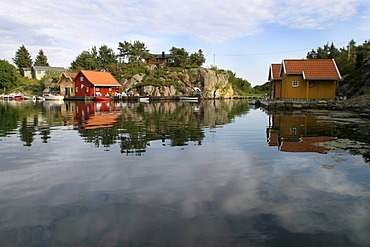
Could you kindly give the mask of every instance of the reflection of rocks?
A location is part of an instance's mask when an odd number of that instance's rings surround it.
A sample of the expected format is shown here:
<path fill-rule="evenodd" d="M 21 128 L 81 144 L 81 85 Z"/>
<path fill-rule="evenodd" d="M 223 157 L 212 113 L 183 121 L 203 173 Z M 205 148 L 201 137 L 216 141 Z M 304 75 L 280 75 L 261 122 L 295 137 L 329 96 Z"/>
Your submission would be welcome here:
<path fill-rule="evenodd" d="M 363 143 L 355 140 L 343 139 L 335 139 L 337 140 L 332 140 L 334 141 L 320 143 L 320 146 L 326 147 L 331 149 L 331 151 L 340 152 L 344 152 L 348 151 L 352 153 L 360 154 L 364 154 L 369 152 L 370 151 L 370 147 L 367 143 Z"/>

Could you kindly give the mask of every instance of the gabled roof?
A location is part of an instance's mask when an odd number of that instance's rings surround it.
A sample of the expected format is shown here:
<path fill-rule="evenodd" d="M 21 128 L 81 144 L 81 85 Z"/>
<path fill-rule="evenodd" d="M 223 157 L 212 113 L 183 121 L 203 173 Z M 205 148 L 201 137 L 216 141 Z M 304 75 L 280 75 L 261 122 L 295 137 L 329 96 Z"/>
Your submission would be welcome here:
<path fill-rule="evenodd" d="M 65 71 L 65 68 L 61 67 L 57 67 L 43 66 L 32 66 L 30 67 L 26 67 L 22 69 L 25 71 L 36 70 L 36 71 L 40 70 L 38 71 L 47 71 L 52 70 L 61 71 Z"/>
<path fill-rule="evenodd" d="M 76 76 L 78 73 L 76 72 L 65 72 L 61 74 L 64 75 L 67 79 L 67 77 L 73 80 Z"/>
<path fill-rule="evenodd" d="M 317 80 L 337 80 L 342 79 L 334 59 L 285 59 L 282 63 L 282 67 L 280 73 L 280 77 L 283 71 L 286 74 L 302 74 L 304 79 L 308 80 L 312 79 Z"/>
<path fill-rule="evenodd" d="M 119 86 L 117 87 L 123 86 L 108 72 L 101 72 L 93 71 L 81 70 L 79 73 L 83 74 L 88 80 L 91 83 L 95 86 Z"/>
<path fill-rule="evenodd" d="M 268 80 L 270 81 L 273 80 L 277 80 L 282 78 L 280 76 L 281 64 L 271 64 L 269 74 Z"/>
<path fill-rule="evenodd" d="M 63 76 L 65 78 L 67 78 L 73 81 L 75 77 L 76 77 L 78 73 L 76 72 L 62 72 L 59 77 L 58 84 L 61 84 L 63 80 L 62 81 Z"/>
<path fill-rule="evenodd" d="M 61 71 L 65 71 L 65 68 L 61 67 L 57 67 L 43 66 L 32 66 L 32 69 L 37 70 L 45 71 L 54 70 Z"/>

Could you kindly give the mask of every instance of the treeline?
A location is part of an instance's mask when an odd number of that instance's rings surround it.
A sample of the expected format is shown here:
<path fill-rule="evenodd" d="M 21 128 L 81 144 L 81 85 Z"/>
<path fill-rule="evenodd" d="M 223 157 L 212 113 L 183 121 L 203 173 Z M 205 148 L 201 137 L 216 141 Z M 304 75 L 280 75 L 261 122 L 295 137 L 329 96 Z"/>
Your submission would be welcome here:
<path fill-rule="evenodd" d="M 315 50 L 313 49 L 307 53 L 307 59 L 335 59 L 336 62 L 343 79 L 338 83 L 337 94 L 345 95 L 349 97 L 361 95 L 370 93 L 370 40 L 363 43 L 357 46 L 355 41 L 351 40 L 346 47 L 339 48 L 335 47 L 333 43 L 326 43 L 323 47 L 319 47 Z"/>
<path fill-rule="evenodd" d="M 164 55 L 162 54 L 152 54 L 143 42 L 137 41 L 131 42 L 125 41 L 118 44 L 117 53 L 111 48 L 105 45 L 99 47 L 95 46 L 90 49 L 82 51 L 71 63 L 68 71 L 90 70 L 103 71 L 108 71 L 119 80 L 123 78 L 129 78 L 136 74 L 143 73 L 148 74 L 147 61 L 155 61 L 156 57 Z M 49 66 L 48 59 L 41 49 L 33 62 L 29 52 L 23 44 L 16 52 L 13 61 L 22 77 L 18 76 L 14 67 L 6 61 L 1 61 L 7 69 L 0 72 L 0 91 L 11 90 L 17 88 L 21 88 L 28 85 L 31 83 L 27 83 L 28 78 L 23 78 L 24 74 L 23 68 L 34 66 Z M 170 71 L 183 71 L 181 70 L 200 67 L 205 63 L 206 59 L 201 49 L 193 53 L 189 53 L 185 48 L 172 47 L 165 55 L 171 58 L 166 62 L 161 64 L 157 74 L 164 74 Z M 247 94 L 253 91 L 249 82 L 236 76 L 232 71 L 227 71 L 230 76 L 230 82 L 233 86 L 234 90 L 243 95 Z M 50 87 L 50 83 L 40 82 L 40 88 Z M 48 80 L 56 81 L 55 75 L 48 75 Z M 215 66 L 213 70 L 218 70 Z"/>
<path fill-rule="evenodd" d="M 361 67 L 365 59 L 370 56 L 370 42 L 366 41 L 360 45 L 356 45 L 356 42 L 353 40 L 351 40 L 346 47 L 340 48 L 336 48 L 332 42 L 329 46 L 329 42 L 322 47 L 318 47 L 315 51 L 314 49 L 307 53 L 307 59 L 330 59 L 334 58 L 337 64 L 339 70 L 342 75 L 346 75 Z"/>
<path fill-rule="evenodd" d="M 127 64 L 139 66 L 144 65 L 146 61 L 154 59 L 158 54 L 149 53 L 150 51 L 143 42 L 137 41 L 131 42 L 126 41 L 122 42 L 119 42 L 117 55 L 112 49 L 105 45 L 101 45 L 98 49 L 95 45 L 91 50 L 86 50 L 79 54 L 71 64 L 70 70 L 77 71 L 82 69 L 91 70 L 108 70 L 112 65 L 116 66 L 122 64 Z M 179 67 L 190 68 L 199 67 L 203 65 L 205 61 L 206 61 L 202 50 L 200 48 L 198 51 L 191 54 L 183 48 L 172 47 L 169 51 L 169 53 L 173 58 L 172 62 L 166 64 L 171 67 Z"/>

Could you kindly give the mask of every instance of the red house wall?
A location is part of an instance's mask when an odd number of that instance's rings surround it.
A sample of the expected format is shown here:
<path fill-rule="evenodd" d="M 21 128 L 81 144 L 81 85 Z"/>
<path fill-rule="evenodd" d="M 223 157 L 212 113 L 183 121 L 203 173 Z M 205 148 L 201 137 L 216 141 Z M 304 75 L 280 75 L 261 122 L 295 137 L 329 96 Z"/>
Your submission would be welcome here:
<path fill-rule="evenodd" d="M 99 87 L 95 88 L 93 84 L 85 77 L 82 75 L 84 74 L 78 74 L 75 79 L 75 89 L 74 87 L 75 92 L 75 96 L 94 96 L 94 93 L 99 92 L 103 96 L 109 93 L 110 96 L 114 96 L 115 92 L 119 92 L 119 88 L 117 87 L 108 87 L 110 86 L 104 87 Z M 81 82 L 79 77 L 84 77 L 84 80 Z"/>

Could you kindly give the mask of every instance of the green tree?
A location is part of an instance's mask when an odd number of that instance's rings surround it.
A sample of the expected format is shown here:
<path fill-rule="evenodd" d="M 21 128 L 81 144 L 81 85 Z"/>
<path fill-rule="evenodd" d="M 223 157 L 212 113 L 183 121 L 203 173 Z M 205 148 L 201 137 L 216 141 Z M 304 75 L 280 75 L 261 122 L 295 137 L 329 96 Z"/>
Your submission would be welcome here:
<path fill-rule="evenodd" d="M 197 66 L 198 67 L 202 66 L 206 60 L 204 56 L 203 52 L 200 48 L 198 51 L 199 52 L 196 52 L 190 55 L 189 60 L 190 64 L 193 65 Z"/>
<path fill-rule="evenodd" d="M 363 61 L 369 57 L 370 55 L 370 42 L 366 41 L 361 45 L 359 45 L 356 49 L 356 53 L 355 51 L 356 57 L 356 68 L 360 68 L 362 65 Z"/>
<path fill-rule="evenodd" d="M 179 48 L 173 47 L 169 50 L 171 55 L 173 56 L 174 60 L 173 66 L 176 67 L 184 67 L 187 65 L 188 59 L 189 54 L 188 53 L 184 48 Z"/>
<path fill-rule="evenodd" d="M 30 53 L 28 51 L 24 45 L 23 45 L 16 51 L 15 56 L 13 59 L 13 62 L 17 65 L 18 69 L 22 76 L 24 76 L 24 73 L 23 68 L 30 67 L 32 66 L 32 61 Z"/>
<path fill-rule="evenodd" d="M 108 65 L 111 65 L 117 63 L 117 56 L 112 49 L 105 45 L 104 45 L 100 47 L 99 50 L 97 57 L 98 63 L 100 68 L 103 69 L 107 69 Z"/>
<path fill-rule="evenodd" d="M 229 83 L 231 83 L 232 87 L 237 94 L 242 95 L 247 95 L 251 93 L 252 92 L 252 88 L 250 83 L 247 80 L 237 77 L 235 73 L 229 70 L 228 69 L 229 79 Z"/>
<path fill-rule="evenodd" d="M 18 76 L 17 69 L 11 64 L 8 61 L 4 60 L 0 60 L 0 89 L 7 89 L 12 88 L 16 86 L 18 80 Z"/>
<path fill-rule="evenodd" d="M 42 90 L 46 88 L 50 89 L 47 91 L 54 90 L 58 90 L 59 87 L 58 82 L 60 74 L 60 72 L 55 70 L 49 70 L 48 72 L 47 70 L 45 75 L 41 80 L 41 88 Z"/>
<path fill-rule="evenodd" d="M 47 59 L 47 57 L 44 53 L 42 49 L 40 49 L 34 63 L 34 66 L 49 66 Z"/>
<path fill-rule="evenodd" d="M 145 44 L 139 41 L 135 41 L 132 43 L 125 41 L 123 43 L 119 41 L 119 46 L 118 48 L 119 52 L 118 56 L 122 59 L 127 59 L 129 63 L 135 63 L 139 65 L 140 64 L 144 62 L 144 60 L 148 59 L 152 56 L 151 55 Z"/>
<path fill-rule="evenodd" d="M 94 56 L 94 47 L 92 52 L 86 51 L 84 51 L 76 57 L 76 59 L 71 63 L 71 67 L 70 69 L 74 71 L 83 70 L 96 70 L 99 68 L 97 56 Z"/>

